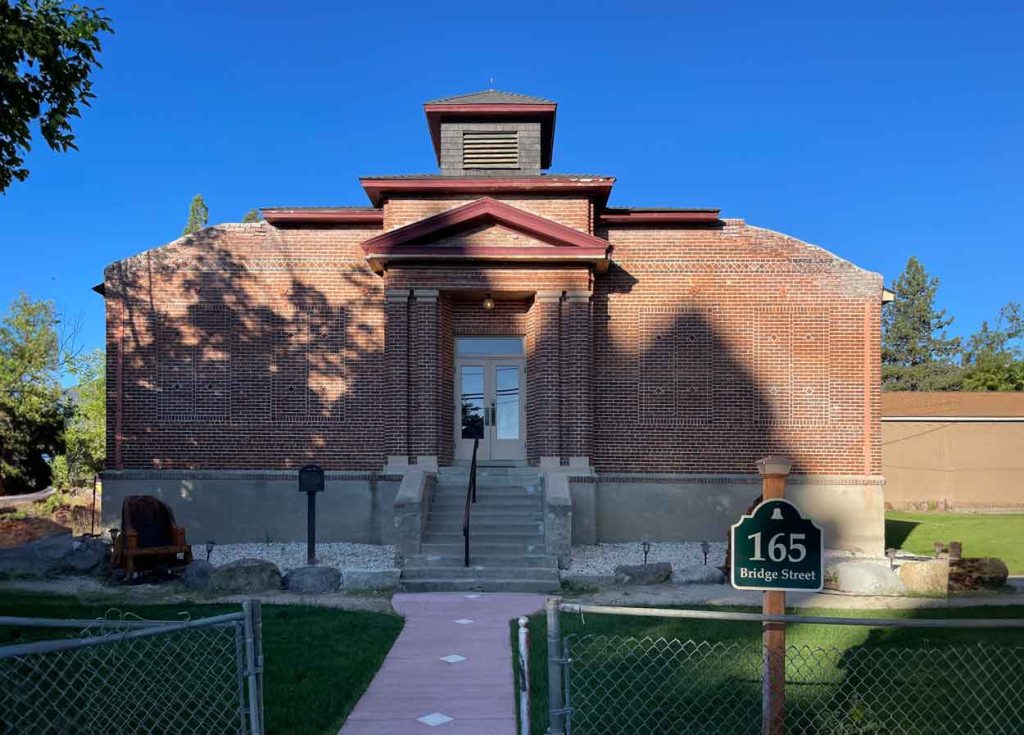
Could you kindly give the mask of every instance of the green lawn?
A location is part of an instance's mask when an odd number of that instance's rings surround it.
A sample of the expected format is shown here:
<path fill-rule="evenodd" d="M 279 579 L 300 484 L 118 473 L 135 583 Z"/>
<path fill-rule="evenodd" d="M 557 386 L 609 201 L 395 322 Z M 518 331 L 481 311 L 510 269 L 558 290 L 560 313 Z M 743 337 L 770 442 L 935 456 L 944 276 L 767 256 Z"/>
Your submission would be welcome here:
<path fill-rule="evenodd" d="M 265 668 L 264 684 L 266 729 L 270 735 L 321 733 L 334 735 L 369 684 L 403 626 L 403 620 L 397 615 L 302 606 L 264 605 L 262 609 Z M 90 619 L 102 616 L 113 606 L 109 603 L 82 603 L 70 598 L 4 593 L 0 601 L 0 615 Z M 151 619 L 174 619 L 183 610 L 195 618 L 238 611 L 239 605 L 191 605 L 158 606 L 117 604 L 117 609 Z M 23 640 L 36 631 L 0 627 L 0 644 Z M 58 631 L 55 635 L 66 636 L 70 631 Z"/>
<path fill-rule="evenodd" d="M 789 662 L 787 672 L 787 735 L 882 734 L 889 732 L 946 732 L 1003 733 L 1024 731 L 1024 701 L 1016 694 L 1024 684 L 1024 628 L 995 630 L 931 629 L 886 629 L 798 624 L 787 627 L 787 645 L 801 647 L 798 658 Z M 612 616 L 562 614 L 563 635 L 576 636 L 570 655 L 575 662 L 572 682 L 575 733 L 615 732 L 619 735 L 662 732 L 741 733 L 759 734 L 761 628 L 760 624 Z M 530 618 L 531 643 L 532 733 L 541 735 L 547 727 L 547 646 L 543 613 Z M 993 607 L 978 609 L 848 612 L 814 611 L 814 615 L 854 617 L 1024 617 L 1024 607 Z M 979 665 L 973 652 L 962 658 L 942 654 L 942 647 L 976 647 L 979 642 L 1001 648 Z M 971 701 L 972 691 L 998 721 L 979 723 L 965 703 Z M 1017 696 L 1015 716 L 993 706 L 1003 697 Z M 687 641 L 710 642 L 702 647 L 691 644 L 684 655 L 677 651 Z M 661 655 L 651 660 L 652 645 L 660 647 Z M 515 652 L 516 623 L 510 625 Z M 640 644 L 622 639 L 651 639 Z M 833 649 L 828 656 L 815 649 Z M 673 643 L 652 644 L 661 638 Z"/>
<path fill-rule="evenodd" d="M 1024 514 L 985 514 L 886 512 L 886 547 L 903 548 L 912 553 L 933 554 L 933 544 L 937 541 L 962 541 L 964 555 L 971 557 L 998 557 L 1006 563 L 1011 575 L 1024 575 Z"/>

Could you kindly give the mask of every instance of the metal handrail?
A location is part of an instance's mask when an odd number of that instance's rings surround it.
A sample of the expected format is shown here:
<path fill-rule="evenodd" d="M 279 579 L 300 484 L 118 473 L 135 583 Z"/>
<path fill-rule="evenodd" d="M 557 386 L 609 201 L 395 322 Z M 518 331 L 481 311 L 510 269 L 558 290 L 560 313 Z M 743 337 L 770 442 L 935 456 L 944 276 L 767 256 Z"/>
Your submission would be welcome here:
<path fill-rule="evenodd" d="M 469 531 L 471 504 L 476 502 L 476 486 L 477 454 L 479 439 L 474 440 L 465 505 L 463 520 L 464 554 L 464 566 L 468 568 L 469 564 L 470 547 Z"/>

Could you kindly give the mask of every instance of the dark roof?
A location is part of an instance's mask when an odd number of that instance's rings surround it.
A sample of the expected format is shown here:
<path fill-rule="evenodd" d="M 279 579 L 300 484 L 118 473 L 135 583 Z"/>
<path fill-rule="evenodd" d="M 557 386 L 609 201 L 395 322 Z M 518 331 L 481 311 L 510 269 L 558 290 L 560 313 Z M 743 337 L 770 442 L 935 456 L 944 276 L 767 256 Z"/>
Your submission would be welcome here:
<path fill-rule="evenodd" d="M 553 101 L 544 98 L 492 89 L 482 91 L 430 100 L 424 104 L 430 105 L 437 104 L 557 104 Z"/>
<path fill-rule="evenodd" d="M 1024 417 L 1024 393 L 1020 392 L 882 392 L 881 411 L 883 417 L 911 416 L 920 417 Z"/>
<path fill-rule="evenodd" d="M 339 211 L 370 212 L 379 211 L 379 209 L 373 207 L 363 206 L 339 205 L 341 206 L 283 206 L 261 207 L 261 211 L 294 211 L 298 212 L 311 211 Z"/>
<path fill-rule="evenodd" d="M 614 177 L 606 175 L 582 173 L 560 173 L 546 172 L 538 175 L 519 175 L 515 174 L 505 175 L 495 175 L 490 178 L 513 179 L 561 179 L 565 178 L 584 179 L 613 179 Z M 383 180 L 406 179 L 447 179 L 458 180 L 463 179 L 472 180 L 480 177 L 475 176 L 451 175 L 432 173 L 413 173 L 406 174 L 362 176 L 359 180 Z"/>
<path fill-rule="evenodd" d="M 610 207 L 605 210 L 606 213 L 633 212 L 653 213 L 664 212 L 696 212 L 717 213 L 721 210 L 717 208 L 690 208 L 668 207 L 643 207 L 618 206 L 614 207 Z"/>

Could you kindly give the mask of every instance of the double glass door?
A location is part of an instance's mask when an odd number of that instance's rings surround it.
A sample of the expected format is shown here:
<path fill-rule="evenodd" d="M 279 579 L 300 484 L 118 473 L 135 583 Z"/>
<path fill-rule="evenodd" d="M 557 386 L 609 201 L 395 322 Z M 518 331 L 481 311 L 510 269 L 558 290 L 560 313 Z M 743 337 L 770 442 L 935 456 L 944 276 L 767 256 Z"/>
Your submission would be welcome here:
<path fill-rule="evenodd" d="M 478 460 L 525 460 L 525 396 L 524 363 L 521 338 L 459 338 L 456 347 L 455 394 L 456 404 L 455 427 L 456 459 L 471 459 L 474 438 L 479 439 Z M 491 354 L 472 354 L 486 349 L 518 354 L 497 355 Z"/>

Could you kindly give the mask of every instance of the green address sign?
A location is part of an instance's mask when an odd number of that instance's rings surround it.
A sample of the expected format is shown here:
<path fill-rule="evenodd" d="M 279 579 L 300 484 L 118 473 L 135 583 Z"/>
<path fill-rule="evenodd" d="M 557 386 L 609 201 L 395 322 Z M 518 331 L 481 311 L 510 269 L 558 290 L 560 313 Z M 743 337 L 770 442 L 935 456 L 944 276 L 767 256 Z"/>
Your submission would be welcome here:
<path fill-rule="evenodd" d="M 737 589 L 791 591 L 821 590 L 823 586 L 823 539 L 821 530 L 809 519 L 803 518 L 796 506 L 786 500 L 774 499 L 762 502 L 748 515 L 744 515 L 732 528 L 731 584 Z"/>

